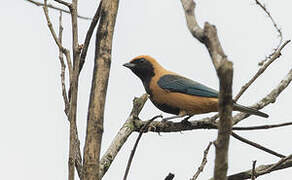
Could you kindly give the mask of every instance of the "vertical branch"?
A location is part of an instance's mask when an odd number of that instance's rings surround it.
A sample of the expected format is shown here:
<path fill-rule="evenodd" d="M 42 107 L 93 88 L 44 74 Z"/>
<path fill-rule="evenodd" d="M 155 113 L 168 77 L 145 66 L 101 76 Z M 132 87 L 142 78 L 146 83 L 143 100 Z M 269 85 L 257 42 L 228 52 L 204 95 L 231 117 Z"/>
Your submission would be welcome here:
<path fill-rule="evenodd" d="M 229 145 L 230 133 L 232 125 L 232 115 L 231 117 L 232 109 L 232 86 L 233 72 L 232 63 L 228 61 L 226 61 L 217 71 L 217 73 L 219 77 L 220 84 L 219 103 L 219 111 L 220 117 L 218 129 L 218 134 L 217 139 L 215 143 L 216 151 L 215 163 L 214 174 L 214 179 L 217 180 L 225 180 L 226 178 L 228 166 L 228 149 Z"/>
<path fill-rule="evenodd" d="M 110 71 L 111 59 L 112 41 L 116 17 L 118 8 L 119 0 L 106 0 L 102 2 L 101 13 L 101 17 L 99 25 L 96 36 L 96 41 L 95 58 L 93 76 L 90 97 L 88 112 L 87 124 L 86 137 L 84 151 L 83 179 L 88 180 L 99 179 L 99 166 L 100 152 L 103 130 L 104 110 L 109 74 Z"/>
<path fill-rule="evenodd" d="M 233 68 L 232 62 L 230 62 L 224 52 L 219 40 L 216 27 L 206 22 L 203 29 L 199 26 L 196 20 L 195 15 L 195 11 L 196 3 L 191 0 L 181 0 L 182 5 L 184 9 L 188 28 L 192 35 L 198 40 L 206 46 L 215 68 L 216 69 L 220 84 L 219 101 L 219 111 L 220 119 L 218 129 L 218 134 L 217 139 L 215 143 L 216 151 L 214 174 L 214 180 L 225 180 L 227 172 L 228 166 L 228 152 L 230 133 L 231 128 L 232 124 L 232 118 L 231 114 L 232 110 L 232 90 Z"/>
<path fill-rule="evenodd" d="M 76 156 L 77 152 L 79 149 L 79 142 L 78 138 L 76 121 L 77 113 L 77 107 L 78 85 L 79 78 L 78 69 L 79 65 L 78 48 L 78 36 L 77 15 L 77 0 L 72 0 L 72 4 L 69 6 L 71 14 L 72 27 L 72 31 L 73 47 L 72 46 L 73 54 L 73 70 L 72 79 L 70 82 L 70 94 L 69 92 L 71 106 L 70 107 L 69 115 L 70 125 L 70 132 L 69 153 L 69 160 L 68 164 L 69 168 L 69 180 L 74 180 L 75 166 Z"/>

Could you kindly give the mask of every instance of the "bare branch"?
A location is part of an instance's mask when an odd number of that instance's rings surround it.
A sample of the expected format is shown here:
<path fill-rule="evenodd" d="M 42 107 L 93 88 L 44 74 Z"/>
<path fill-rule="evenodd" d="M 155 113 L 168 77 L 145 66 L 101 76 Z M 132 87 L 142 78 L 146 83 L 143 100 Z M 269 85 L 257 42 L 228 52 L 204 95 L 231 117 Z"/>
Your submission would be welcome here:
<path fill-rule="evenodd" d="M 270 59 L 260 68 L 259 69 L 255 75 L 243 86 L 242 87 L 238 94 L 237 95 L 234 99 L 235 103 L 240 97 L 248 88 L 269 66 L 271 64 L 278 58 L 281 56 L 281 50 L 291 41 L 289 40 L 285 42 L 284 43 L 284 44 L 274 52 Z"/>
<path fill-rule="evenodd" d="M 227 170 L 228 166 L 228 159 L 227 161 L 228 153 L 230 131 L 232 126 L 232 115 L 231 117 L 232 109 L 232 88 L 233 68 L 232 62 L 228 61 L 226 56 L 220 43 L 217 32 L 216 27 L 206 22 L 203 29 L 199 26 L 196 20 L 195 15 L 195 8 L 196 4 L 191 0 L 181 0 L 185 13 L 187 23 L 189 30 L 193 36 L 206 46 L 212 60 L 214 66 L 218 75 L 220 84 L 219 101 L 219 112 L 220 118 L 218 128 L 218 134 L 217 139 L 215 145 L 216 149 L 215 164 L 214 176 L 215 180 L 221 180 L 226 179 Z"/>
<path fill-rule="evenodd" d="M 134 98 L 133 103 L 133 107 L 131 112 L 128 118 L 113 140 L 110 146 L 107 150 L 103 156 L 100 161 L 100 170 L 99 168 L 100 179 L 101 179 L 111 165 L 111 164 L 120 150 L 122 146 L 123 146 L 127 139 L 134 130 L 135 128 L 134 119 L 136 119 L 140 113 L 144 105 L 148 98 L 148 94 L 145 94 L 138 98 Z"/>
<path fill-rule="evenodd" d="M 52 25 L 50 18 L 48 14 L 47 1 L 48 0 L 44 0 L 44 4 L 43 8 L 44 12 L 47 22 L 47 24 L 55 42 L 59 48 L 60 50 L 61 48 L 62 52 L 64 51 L 64 47 L 61 44 L 58 39 L 55 31 Z"/>
<path fill-rule="evenodd" d="M 281 158 L 285 157 L 285 156 L 274 151 L 263 146 L 249 140 L 247 140 L 247 139 L 240 136 L 233 132 L 230 134 L 235 138 L 245 143 L 257 148 L 262 150 L 266 152 L 274 155 Z"/>
<path fill-rule="evenodd" d="M 232 130 L 262 130 L 267 129 L 280 127 L 292 125 L 292 122 L 288 122 L 286 123 L 277 124 L 271 125 L 263 125 L 259 126 L 243 127 L 233 127 Z"/>
<path fill-rule="evenodd" d="M 290 69 L 290 71 L 288 73 L 281 81 L 277 86 L 277 87 L 273 89 L 270 93 L 261 100 L 250 107 L 257 109 L 261 109 L 271 103 L 273 103 L 275 102 L 277 98 L 281 93 L 290 83 L 292 79 L 292 69 Z M 233 117 L 233 125 L 237 124 L 239 122 L 245 118 L 249 117 L 251 115 L 244 113 L 239 113 Z"/>
<path fill-rule="evenodd" d="M 144 132 L 147 132 L 148 127 L 151 123 L 153 121 L 158 118 L 162 118 L 162 115 L 158 115 L 154 117 L 148 121 L 147 122 L 141 129 L 139 134 L 137 138 L 133 148 L 131 152 L 130 157 L 129 157 L 127 165 L 123 179 L 123 180 L 127 180 L 127 178 L 130 168 L 131 164 L 137 148 L 139 142 Z"/>
<path fill-rule="evenodd" d="M 83 44 L 83 48 L 81 53 L 79 69 L 79 73 L 80 73 L 84 64 L 88 49 L 91 38 L 94 30 L 97 24 L 100 17 L 100 14 L 102 5 L 102 1 L 100 1 L 99 5 L 93 18 L 90 25 L 88 30 L 86 34 L 85 40 Z"/>
<path fill-rule="evenodd" d="M 255 170 L 256 166 L 256 160 L 254 160 L 252 164 L 252 169 L 251 180 L 255 180 L 256 178 Z"/>
<path fill-rule="evenodd" d="M 44 3 L 44 4 L 43 8 L 44 12 L 47 22 L 47 24 L 52 35 L 55 42 L 60 50 L 65 54 L 66 58 L 69 71 L 69 75 L 70 77 L 69 81 L 71 82 L 73 72 L 72 67 L 71 59 L 69 50 L 68 50 L 62 46 L 62 45 L 59 40 L 53 27 L 48 13 L 47 2 L 47 0 L 45 0 Z"/>
<path fill-rule="evenodd" d="M 212 144 L 212 142 L 209 142 L 208 146 L 207 147 L 204 151 L 203 159 L 202 160 L 201 164 L 198 169 L 194 175 L 191 179 L 192 180 L 196 180 L 201 172 L 203 172 L 205 166 L 207 162 L 207 156 L 210 148 Z"/>
<path fill-rule="evenodd" d="M 181 0 L 181 2 L 185 12 L 186 20 L 188 28 L 192 35 L 196 38 L 201 42 L 205 41 L 204 40 L 204 30 L 199 26 L 195 17 L 195 11 L 196 3 L 192 0 Z"/>
<path fill-rule="evenodd" d="M 268 56 L 263 60 L 260 63 L 259 61 L 259 65 L 262 65 L 276 53 L 281 45 L 283 40 L 283 38 L 281 30 L 278 26 L 273 18 L 270 13 L 265 6 L 266 5 L 261 4 L 258 0 L 255 0 L 256 4 L 267 14 L 269 18 L 272 22 L 272 23 L 276 30 L 280 38 L 279 42 L 276 48 L 274 48 L 274 51 Z"/>
<path fill-rule="evenodd" d="M 256 168 L 255 169 L 255 173 L 256 177 L 269 173 L 273 172 L 274 171 L 283 169 L 287 168 L 292 167 L 292 155 L 290 155 L 273 164 L 263 165 L 261 165 Z M 247 179 L 251 178 L 252 173 L 252 169 L 246 171 L 238 173 L 228 176 L 228 180 L 240 180 Z"/>
<path fill-rule="evenodd" d="M 271 172 L 276 169 L 288 160 L 292 158 L 292 155 L 288 155 L 290 156 L 284 157 L 279 161 L 270 167 L 266 169 L 262 172 L 260 173 L 262 174 L 266 174 Z"/>
<path fill-rule="evenodd" d="M 108 84 L 109 75 L 111 63 L 112 41 L 116 18 L 119 2 L 119 0 L 103 0 L 101 11 L 101 17 L 98 29 L 96 35 L 96 44 L 95 55 L 94 68 L 91 88 L 90 97 L 87 120 L 86 138 L 85 140 L 84 153 L 83 178 L 84 180 L 99 179 L 99 165 L 101 144 L 103 132 L 104 110 L 105 106 L 105 102 Z M 79 75 L 79 65 L 74 67 L 74 68 Z"/>
<path fill-rule="evenodd" d="M 66 115 L 68 116 L 69 107 L 70 107 L 69 101 L 67 95 L 65 81 L 65 70 L 66 66 L 64 61 L 62 49 L 60 47 L 59 50 L 59 58 L 61 66 L 61 78 L 62 94 L 65 106 L 65 110 L 64 110 Z M 62 34 L 63 30 L 62 23 L 62 11 L 60 11 L 59 22 L 59 40 L 61 47 L 62 45 Z"/>
<path fill-rule="evenodd" d="M 65 13 L 70 14 L 70 11 L 62 9 L 52 5 L 53 4 L 47 4 L 47 8 L 48 7 L 55 10 L 61 11 Z M 44 5 L 45 4 L 36 1 L 30 0 L 24 0 L 31 3 L 37 6 L 39 6 L 43 7 Z M 78 15 L 78 18 L 86 20 L 91 20 L 91 18 L 83 16 Z"/>

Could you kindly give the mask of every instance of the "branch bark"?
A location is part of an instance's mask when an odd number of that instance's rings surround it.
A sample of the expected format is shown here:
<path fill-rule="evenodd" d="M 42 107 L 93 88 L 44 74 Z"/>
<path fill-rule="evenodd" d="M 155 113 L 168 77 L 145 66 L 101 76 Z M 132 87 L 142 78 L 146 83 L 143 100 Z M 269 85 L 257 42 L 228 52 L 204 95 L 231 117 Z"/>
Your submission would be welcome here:
<path fill-rule="evenodd" d="M 206 22 L 203 29 L 199 26 L 196 20 L 195 15 L 195 9 L 196 3 L 192 0 L 181 0 L 185 13 L 187 23 L 189 30 L 193 36 L 206 46 L 211 58 L 219 79 L 220 84 L 219 101 L 219 112 L 220 118 L 218 128 L 218 134 L 217 139 L 215 143 L 216 151 L 214 177 L 215 180 L 225 180 L 227 172 L 228 166 L 228 152 L 230 133 L 232 125 L 232 115 L 231 117 L 232 109 L 232 88 L 233 70 L 232 63 L 227 58 L 220 43 L 217 32 L 216 27 Z"/>
<path fill-rule="evenodd" d="M 99 166 L 100 152 L 103 130 L 104 110 L 109 74 L 110 70 L 111 60 L 112 40 L 117 12 L 119 3 L 119 0 L 106 0 L 102 2 L 101 13 L 101 17 L 99 25 L 96 36 L 96 41 L 95 58 L 92 82 L 88 112 L 87 124 L 86 137 L 84 150 L 83 180 L 95 180 L 99 179 Z M 79 72 L 79 66 L 77 67 Z"/>
<path fill-rule="evenodd" d="M 256 177 L 279 170 L 292 167 L 292 155 L 286 156 L 288 157 L 283 158 L 277 162 L 272 164 L 262 165 L 259 166 L 254 169 L 254 174 Z M 228 180 L 242 180 L 251 178 L 252 174 L 252 169 L 246 171 L 238 173 L 228 176 Z M 212 180 L 211 178 L 210 180 Z"/>
<path fill-rule="evenodd" d="M 128 118 L 113 140 L 110 146 L 105 153 L 101 159 L 100 162 L 99 174 L 101 179 L 103 176 L 107 171 L 111 165 L 116 156 L 128 138 L 135 129 L 134 119 L 138 119 L 137 118 L 141 111 L 144 105 L 148 98 L 148 94 L 145 94 L 138 98 L 134 98 L 133 103 L 133 107 L 131 112 Z"/>
<path fill-rule="evenodd" d="M 55 6 L 51 4 L 47 4 L 47 8 L 48 7 L 55 10 L 61 11 L 65 13 L 70 14 L 70 11 L 66 10 L 63 9 Z M 44 5 L 44 3 L 41 3 L 36 1 L 30 0 L 26 0 L 26 1 L 31 3 L 37 6 L 43 7 Z M 91 18 L 79 15 L 78 14 L 78 18 L 86 20 L 91 20 Z"/>

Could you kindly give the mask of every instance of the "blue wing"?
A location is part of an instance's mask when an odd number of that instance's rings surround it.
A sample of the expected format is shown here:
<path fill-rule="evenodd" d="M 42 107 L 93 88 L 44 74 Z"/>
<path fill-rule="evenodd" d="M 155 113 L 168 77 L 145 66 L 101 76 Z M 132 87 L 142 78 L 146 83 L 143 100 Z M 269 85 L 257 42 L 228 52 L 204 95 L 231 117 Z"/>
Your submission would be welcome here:
<path fill-rule="evenodd" d="M 163 76 L 159 79 L 158 84 L 160 88 L 168 90 L 172 92 L 177 92 L 184 93 L 190 95 L 206 97 L 211 97 L 218 98 L 218 91 L 215 90 L 208 87 L 204 85 L 194 81 L 181 76 L 169 74 Z"/>

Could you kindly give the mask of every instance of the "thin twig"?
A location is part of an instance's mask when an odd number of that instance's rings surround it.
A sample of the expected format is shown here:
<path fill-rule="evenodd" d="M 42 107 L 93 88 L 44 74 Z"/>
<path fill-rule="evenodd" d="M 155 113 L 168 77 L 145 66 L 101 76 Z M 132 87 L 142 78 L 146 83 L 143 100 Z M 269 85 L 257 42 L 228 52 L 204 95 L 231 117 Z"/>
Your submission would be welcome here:
<path fill-rule="evenodd" d="M 58 39 L 55 31 L 51 22 L 48 12 L 47 0 L 44 0 L 44 4 L 43 8 L 44 12 L 47 22 L 47 24 L 55 42 L 59 48 L 60 50 L 61 48 L 62 52 L 64 51 L 64 47 L 61 44 Z"/>
<path fill-rule="evenodd" d="M 79 73 L 80 73 L 84 64 L 88 49 L 91 38 L 94 30 L 97 24 L 100 17 L 101 10 L 102 4 L 103 1 L 101 0 L 94 16 L 92 20 L 88 30 L 86 34 L 85 40 L 83 44 L 83 48 L 81 52 L 80 62 L 79 67 Z"/>
<path fill-rule="evenodd" d="M 69 82 L 71 82 L 73 73 L 71 60 L 70 53 L 70 51 L 63 47 L 58 38 L 51 22 L 48 12 L 47 0 L 44 1 L 43 10 L 46 18 L 47 24 L 55 42 L 60 50 L 65 54 L 68 67 L 69 71 Z"/>
<path fill-rule="evenodd" d="M 252 169 L 251 180 L 255 180 L 256 178 L 255 167 L 256 169 L 256 162 L 258 161 L 254 160 L 252 164 Z"/>
<path fill-rule="evenodd" d="M 283 90 L 287 88 L 290 83 L 292 79 L 292 67 L 287 74 L 274 89 L 270 91 L 270 93 L 266 95 L 266 96 L 256 103 L 254 105 L 250 106 L 251 108 L 260 109 L 270 104 L 270 103 L 274 103 Z M 233 117 L 233 125 L 237 124 L 237 123 L 251 115 L 244 113 L 239 113 Z"/>
<path fill-rule="evenodd" d="M 262 150 L 266 152 L 281 158 L 285 157 L 285 155 L 283 155 L 274 151 L 263 146 L 249 140 L 247 140 L 247 139 L 240 136 L 233 132 L 231 132 L 231 135 L 235 138 L 245 143 L 257 148 Z"/>
<path fill-rule="evenodd" d="M 278 34 L 278 35 L 280 38 L 279 42 L 276 48 L 274 48 L 273 52 L 263 60 L 260 63 L 259 61 L 259 65 L 262 65 L 269 59 L 274 55 L 279 48 L 282 43 L 283 39 L 283 36 L 281 30 L 278 26 L 274 19 L 271 15 L 271 14 L 267 9 L 264 4 L 262 4 L 257 0 L 255 0 L 256 3 L 268 16 L 276 30 Z"/>
<path fill-rule="evenodd" d="M 61 78 L 62 94 L 65 106 L 65 110 L 64 110 L 66 115 L 68 116 L 68 112 L 70 104 L 69 105 L 69 101 L 67 95 L 65 81 L 65 70 L 66 66 L 64 62 L 63 53 L 61 48 L 59 48 L 59 58 L 61 65 Z M 59 40 L 61 47 L 62 45 L 62 34 L 63 30 L 62 21 L 62 11 L 60 11 L 59 20 Z"/>
<path fill-rule="evenodd" d="M 61 11 L 65 13 L 70 14 L 70 11 L 66 10 L 63 9 L 52 5 L 53 4 L 47 4 L 47 8 L 48 7 L 55 10 Z M 44 5 L 44 3 L 37 2 L 32 0 L 26 0 L 26 1 L 31 3 L 37 6 L 39 6 L 43 7 Z M 78 18 L 86 20 L 91 20 L 92 18 L 87 17 L 78 15 Z"/>
<path fill-rule="evenodd" d="M 202 160 L 201 164 L 198 169 L 194 175 L 191 179 L 192 180 L 196 180 L 201 172 L 203 172 L 205 166 L 207 162 L 207 156 L 210 148 L 212 144 L 212 142 L 209 142 L 208 146 L 207 147 L 204 151 L 203 159 Z"/>
<path fill-rule="evenodd" d="M 281 50 L 291 41 L 289 40 L 287 40 L 287 41 L 283 43 L 283 45 L 279 48 L 277 50 L 273 55 L 268 62 L 267 62 L 261 67 L 259 69 L 255 75 L 243 86 L 242 87 L 241 89 L 234 99 L 235 103 L 240 97 L 248 88 L 269 66 L 271 64 L 278 58 L 279 58 L 281 54 Z"/>
<path fill-rule="evenodd" d="M 162 115 L 158 115 L 154 117 L 148 121 L 147 122 L 143 127 L 144 128 L 141 128 L 140 132 L 137 138 L 133 148 L 131 152 L 130 157 L 129 157 L 127 165 L 123 179 L 124 180 L 126 180 L 129 172 L 132 161 L 139 142 L 143 134 L 147 129 L 151 122 L 158 118 L 162 118 Z"/>
<path fill-rule="evenodd" d="M 286 123 L 277 124 L 271 125 L 263 125 L 259 126 L 243 127 L 233 127 L 232 130 L 263 130 L 267 129 L 280 127 L 292 125 L 292 122 L 288 122 Z"/>

